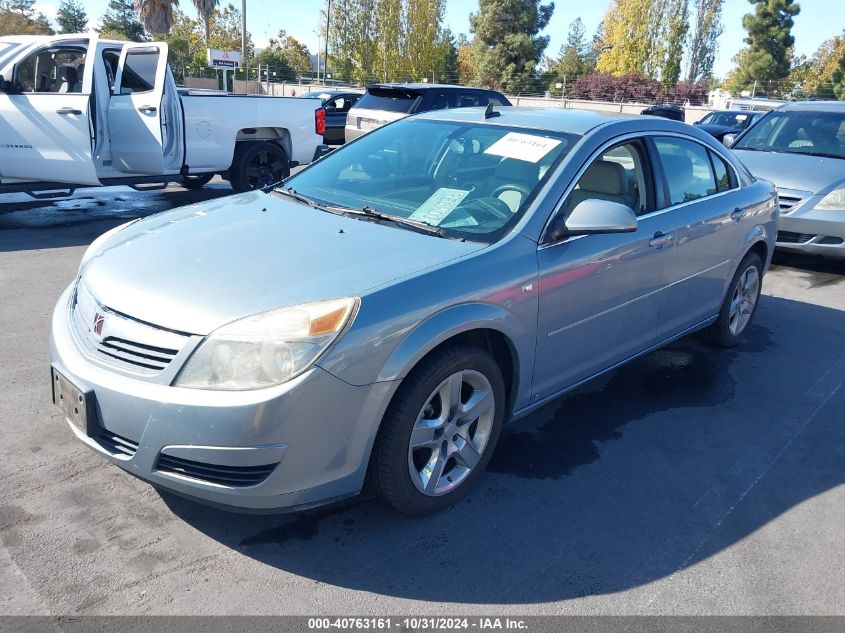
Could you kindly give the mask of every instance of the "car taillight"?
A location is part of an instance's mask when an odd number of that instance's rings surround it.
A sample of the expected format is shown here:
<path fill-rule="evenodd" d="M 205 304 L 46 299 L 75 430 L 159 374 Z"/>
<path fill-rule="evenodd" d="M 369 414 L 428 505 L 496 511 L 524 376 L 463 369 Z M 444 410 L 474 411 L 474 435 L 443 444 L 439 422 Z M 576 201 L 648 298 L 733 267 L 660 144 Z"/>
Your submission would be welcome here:
<path fill-rule="evenodd" d="M 315 111 L 315 132 L 319 135 L 324 135 L 326 128 L 326 111 L 322 108 L 320 108 Z"/>

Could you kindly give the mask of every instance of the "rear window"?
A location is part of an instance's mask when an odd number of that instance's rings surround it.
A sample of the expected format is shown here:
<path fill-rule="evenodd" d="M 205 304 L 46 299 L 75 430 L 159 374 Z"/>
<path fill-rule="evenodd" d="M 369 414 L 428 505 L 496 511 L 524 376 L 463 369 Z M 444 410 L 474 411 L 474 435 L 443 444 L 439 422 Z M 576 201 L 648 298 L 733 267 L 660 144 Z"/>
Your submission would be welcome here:
<path fill-rule="evenodd" d="M 356 104 L 356 109 L 381 110 L 391 112 L 395 112 L 408 113 L 419 96 L 417 92 L 408 90 L 375 88 L 370 88 L 367 91 Z"/>

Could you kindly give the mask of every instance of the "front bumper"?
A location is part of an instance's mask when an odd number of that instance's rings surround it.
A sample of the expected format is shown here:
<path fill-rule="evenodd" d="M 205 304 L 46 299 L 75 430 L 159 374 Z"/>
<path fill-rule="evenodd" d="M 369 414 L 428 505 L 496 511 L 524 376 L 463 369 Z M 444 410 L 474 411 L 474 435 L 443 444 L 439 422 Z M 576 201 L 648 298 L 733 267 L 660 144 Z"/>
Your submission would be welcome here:
<path fill-rule="evenodd" d="M 834 211 L 804 210 L 808 204 L 793 213 L 780 215 L 778 237 L 776 244 L 777 248 L 786 251 L 825 256 L 835 258 L 845 258 L 845 211 Z"/>
<path fill-rule="evenodd" d="M 227 392 L 181 388 L 140 380 L 97 363 L 80 351 L 69 327 L 69 288 L 60 298 L 53 315 L 51 353 L 53 366 L 78 387 L 95 394 L 97 431 L 89 435 L 67 421 L 77 438 L 110 462 L 155 485 L 213 505 L 250 510 L 298 510 L 356 494 L 361 488 L 377 427 L 394 385 L 388 381 L 360 387 L 349 385 L 317 366 L 281 386 L 253 391 Z"/>

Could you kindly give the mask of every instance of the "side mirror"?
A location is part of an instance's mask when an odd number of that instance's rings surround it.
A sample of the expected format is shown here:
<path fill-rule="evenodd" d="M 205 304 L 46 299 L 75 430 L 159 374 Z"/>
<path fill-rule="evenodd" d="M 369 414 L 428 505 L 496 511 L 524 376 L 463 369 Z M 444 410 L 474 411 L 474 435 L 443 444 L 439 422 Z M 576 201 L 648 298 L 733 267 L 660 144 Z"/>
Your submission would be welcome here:
<path fill-rule="evenodd" d="M 598 199 L 586 199 L 578 204 L 566 217 L 560 215 L 555 219 L 549 232 L 549 239 L 554 242 L 567 236 L 632 232 L 637 231 L 637 219 L 633 210 L 628 206 L 615 202 Z"/>
<path fill-rule="evenodd" d="M 733 133 L 728 133 L 723 136 L 722 142 L 724 146 L 729 147 L 733 144 L 739 134 Z"/>

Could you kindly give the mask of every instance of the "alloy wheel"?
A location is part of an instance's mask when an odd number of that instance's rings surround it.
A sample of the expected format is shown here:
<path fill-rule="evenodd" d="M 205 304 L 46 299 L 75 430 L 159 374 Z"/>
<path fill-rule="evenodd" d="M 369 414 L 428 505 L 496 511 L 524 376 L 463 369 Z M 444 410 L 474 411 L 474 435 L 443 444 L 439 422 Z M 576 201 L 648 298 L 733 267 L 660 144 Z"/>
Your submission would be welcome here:
<path fill-rule="evenodd" d="M 730 306 L 729 319 L 729 328 L 732 335 L 737 336 L 744 331 L 751 319 L 758 299 L 760 284 L 760 275 L 756 266 L 749 266 L 740 277 L 735 287 Z"/>

